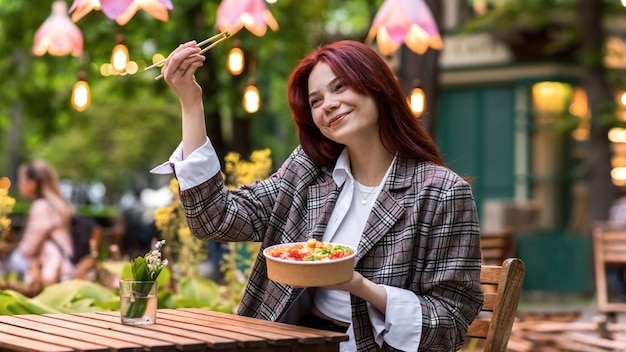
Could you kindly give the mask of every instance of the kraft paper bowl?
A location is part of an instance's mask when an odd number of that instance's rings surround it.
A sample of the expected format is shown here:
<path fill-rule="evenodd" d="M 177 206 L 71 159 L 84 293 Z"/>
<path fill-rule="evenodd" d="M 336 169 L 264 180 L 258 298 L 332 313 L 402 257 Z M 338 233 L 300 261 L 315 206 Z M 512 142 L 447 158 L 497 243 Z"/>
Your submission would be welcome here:
<path fill-rule="evenodd" d="M 289 260 L 273 257 L 267 253 L 276 247 L 290 245 L 286 243 L 268 247 L 262 252 L 266 259 L 268 277 L 273 281 L 284 284 L 301 287 L 314 287 L 331 285 L 336 284 L 350 280 L 353 274 L 356 251 L 354 247 L 342 244 L 330 243 L 333 245 L 341 245 L 351 248 L 353 251 L 350 255 L 342 258 L 319 261 L 299 261 Z M 307 242 L 299 242 L 305 245 Z"/>

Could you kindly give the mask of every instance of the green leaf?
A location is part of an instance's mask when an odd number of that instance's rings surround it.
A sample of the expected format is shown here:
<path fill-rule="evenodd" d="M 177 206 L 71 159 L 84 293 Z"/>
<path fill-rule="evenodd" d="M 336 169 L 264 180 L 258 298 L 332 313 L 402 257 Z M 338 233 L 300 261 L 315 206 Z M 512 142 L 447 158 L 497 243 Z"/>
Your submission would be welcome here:
<path fill-rule="evenodd" d="M 95 311 L 100 311 L 100 307 L 94 306 L 94 299 L 85 298 L 73 301 L 71 305 L 70 309 L 74 311 L 87 312 Z"/>
<path fill-rule="evenodd" d="M 106 311 L 119 311 L 120 309 L 120 300 L 117 296 L 110 299 L 104 301 L 94 302 L 94 306 L 99 307 L 101 310 Z"/>
<path fill-rule="evenodd" d="M 158 275 L 156 280 L 157 280 L 159 286 L 159 290 L 160 290 L 166 287 L 171 279 L 171 271 L 166 267 L 164 268 L 163 268 L 159 275 Z"/>
<path fill-rule="evenodd" d="M 71 280 L 48 286 L 37 296 L 30 300 L 47 306 L 55 307 L 60 311 L 66 313 L 82 312 L 86 311 L 85 307 L 87 302 L 82 300 L 88 299 L 90 302 L 103 301 L 116 297 L 115 293 L 103 286 L 99 284 L 84 280 Z M 87 311 L 93 311 L 92 308 Z"/>
<path fill-rule="evenodd" d="M 13 315 L 12 311 L 10 310 L 9 306 L 15 304 L 18 300 L 7 292 L 9 291 L 0 291 L 0 315 Z"/>
<path fill-rule="evenodd" d="M 181 295 L 201 302 L 206 302 L 203 306 L 207 306 L 209 302 L 212 302 L 219 299 L 220 294 L 218 285 L 214 282 L 210 280 L 201 278 L 197 278 L 193 279 L 187 279 L 181 280 L 180 285 L 179 291 Z"/>
<path fill-rule="evenodd" d="M 198 300 L 189 297 L 181 296 L 175 296 L 174 298 L 175 306 L 178 308 L 204 308 L 208 307 L 208 306 L 207 302 L 198 301 Z"/>
<path fill-rule="evenodd" d="M 28 311 L 28 314 L 41 314 L 56 313 L 61 312 L 54 307 L 35 301 L 37 300 L 30 299 L 18 292 L 10 290 L 8 290 L 0 293 L 0 300 L 2 300 L 2 295 L 7 295 L 11 297 L 14 301 L 18 303 Z"/>
<path fill-rule="evenodd" d="M 132 271 L 134 280 L 141 281 L 149 281 L 153 280 L 150 275 L 145 258 L 141 257 L 136 257 L 132 262 Z"/>
<path fill-rule="evenodd" d="M 18 302 L 11 302 L 13 303 L 9 303 L 6 307 L 11 314 L 12 315 L 25 314 L 29 314 L 30 312 L 22 305 Z"/>
<path fill-rule="evenodd" d="M 176 296 L 173 291 L 169 290 L 163 290 L 159 289 L 158 296 L 158 308 L 172 308 L 170 309 L 178 308 L 176 305 L 175 300 L 175 296 Z"/>
<path fill-rule="evenodd" d="M 158 278 L 160 273 L 162 270 L 162 268 L 155 270 L 154 272 L 150 274 L 150 278 L 153 280 L 154 280 Z"/>
<path fill-rule="evenodd" d="M 132 274 L 131 263 L 126 260 L 120 261 L 106 261 L 101 263 L 103 267 L 106 272 L 111 274 L 116 277 L 123 279 L 132 279 Z"/>

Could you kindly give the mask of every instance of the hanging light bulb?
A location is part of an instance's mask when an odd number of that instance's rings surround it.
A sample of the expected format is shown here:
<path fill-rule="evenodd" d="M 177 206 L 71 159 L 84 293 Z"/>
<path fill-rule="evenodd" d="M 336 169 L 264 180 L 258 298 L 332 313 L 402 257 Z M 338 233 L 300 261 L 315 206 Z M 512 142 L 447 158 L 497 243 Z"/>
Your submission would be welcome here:
<path fill-rule="evenodd" d="M 230 51 L 228 55 L 228 68 L 231 73 L 236 76 L 242 73 L 244 69 L 245 64 L 244 55 L 243 51 L 238 47 L 233 47 Z"/>
<path fill-rule="evenodd" d="M 126 65 L 129 61 L 129 55 L 128 50 L 125 45 L 121 44 L 117 44 L 113 50 L 111 59 L 111 63 L 113 67 L 116 71 L 123 72 L 125 71 Z"/>
<path fill-rule="evenodd" d="M 118 44 L 113 48 L 111 59 L 111 64 L 114 70 L 118 73 L 122 73 L 126 71 L 126 66 L 129 61 L 129 53 L 127 47 L 123 43 L 123 36 L 119 35 L 117 41 Z"/>
<path fill-rule="evenodd" d="M 425 93 L 421 88 L 417 87 L 411 90 L 410 97 L 410 106 L 412 111 L 416 117 L 421 116 L 425 109 Z"/>
<path fill-rule="evenodd" d="M 259 91 L 252 81 L 244 90 L 243 99 L 243 106 L 246 112 L 251 114 L 255 113 L 259 110 L 260 106 L 260 95 Z"/>
<path fill-rule="evenodd" d="M 86 80 L 84 71 L 80 71 L 78 81 L 74 84 L 71 97 L 71 101 L 72 105 L 77 111 L 81 112 L 85 110 L 89 106 L 91 97 L 90 96 L 90 88 Z"/>

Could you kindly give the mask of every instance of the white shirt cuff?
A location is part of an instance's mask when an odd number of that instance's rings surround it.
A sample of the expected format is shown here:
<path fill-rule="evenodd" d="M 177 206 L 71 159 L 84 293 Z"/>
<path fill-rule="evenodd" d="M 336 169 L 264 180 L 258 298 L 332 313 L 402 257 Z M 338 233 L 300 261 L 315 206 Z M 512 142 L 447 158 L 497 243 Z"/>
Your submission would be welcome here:
<path fill-rule="evenodd" d="M 156 174 L 168 174 L 175 173 L 177 179 L 179 183 L 180 190 L 186 190 L 196 186 L 206 181 L 220 172 L 220 163 L 214 148 L 207 137 L 205 144 L 192 152 L 187 158 L 183 160 L 182 141 L 167 161 L 153 168 L 150 172 Z"/>
<path fill-rule="evenodd" d="M 387 300 L 386 311 L 384 317 L 381 313 L 368 303 L 367 306 L 373 328 L 373 332 L 376 343 L 380 346 L 385 342 L 389 345 L 397 349 L 404 351 L 417 351 L 421 340 L 422 320 L 422 311 L 421 304 L 418 297 L 411 291 L 391 286 L 381 285 L 387 290 Z"/>

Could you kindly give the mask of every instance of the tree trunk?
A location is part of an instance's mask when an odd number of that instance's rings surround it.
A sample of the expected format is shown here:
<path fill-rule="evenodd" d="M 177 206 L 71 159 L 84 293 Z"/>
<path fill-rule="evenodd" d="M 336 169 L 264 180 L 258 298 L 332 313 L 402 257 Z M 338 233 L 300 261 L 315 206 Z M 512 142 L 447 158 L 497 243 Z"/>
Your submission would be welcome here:
<path fill-rule="evenodd" d="M 420 118 L 422 124 L 429 134 L 434 138 L 436 134 L 438 109 L 439 77 L 439 50 L 428 49 L 422 56 L 412 52 L 406 45 L 402 45 L 401 50 L 400 66 L 398 74 L 403 88 L 407 96 L 410 94 L 411 90 L 417 86 L 423 89 L 425 96 L 425 109 Z M 440 28 L 442 10 L 441 0 L 427 0 L 426 2 L 430 9 L 437 23 L 437 27 Z"/>
<path fill-rule="evenodd" d="M 603 65 L 603 58 L 602 49 L 606 38 L 601 22 L 603 2 L 596 0 L 580 0 L 579 6 L 582 40 L 581 51 L 583 79 L 583 86 L 587 94 L 589 107 L 591 114 L 591 128 L 589 137 L 588 162 L 589 172 L 588 176 L 589 194 L 589 217 L 590 223 L 606 220 L 611 204 L 617 196 L 617 189 L 613 184 L 610 176 L 611 166 L 611 158 L 610 143 L 608 139 L 608 127 L 600 122 L 601 114 L 606 111 L 602 108 L 613 101 L 610 87 L 606 77 L 606 71 Z"/>
<path fill-rule="evenodd" d="M 23 101 L 18 99 L 13 102 L 10 112 L 10 127 L 8 133 L 8 145 L 7 162 L 4 166 L 8 172 L 1 176 L 7 176 L 12 182 L 13 187 L 12 191 L 17 192 L 17 172 L 20 160 L 20 156 L 22 152 L 21 147 L 22 126 L 23 114 Z"/>

